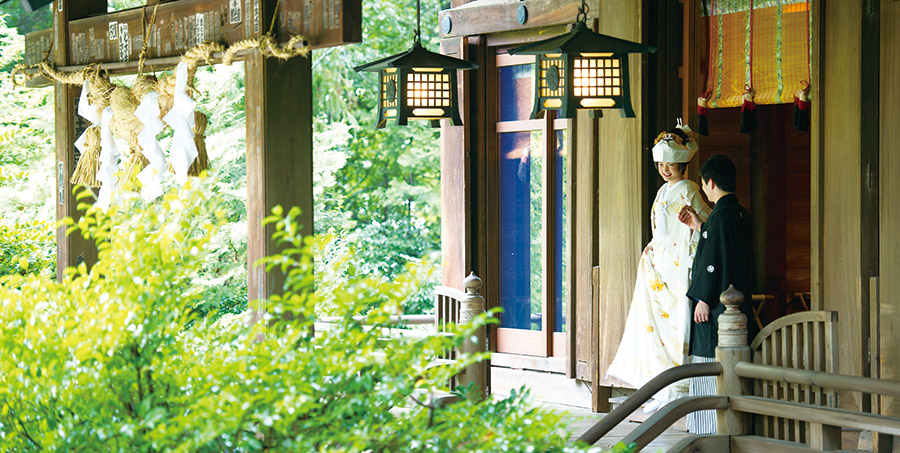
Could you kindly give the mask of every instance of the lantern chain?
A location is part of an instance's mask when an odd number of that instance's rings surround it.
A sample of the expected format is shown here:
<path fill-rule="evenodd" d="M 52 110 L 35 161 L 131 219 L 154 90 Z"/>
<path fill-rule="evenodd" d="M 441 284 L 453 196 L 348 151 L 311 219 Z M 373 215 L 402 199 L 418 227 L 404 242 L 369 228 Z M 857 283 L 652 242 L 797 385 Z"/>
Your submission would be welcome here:
<path fill-rule="evenodd" d="M 578 13 L 576 17 L 576 22 L 586 22 L 588 15 L 589 8 L 586 2 L 586 0 L 582 0 L 581 5 L 578 10 Z"/>
<path fill-rule="evenodd" d="M 417 0 L 417 22 L 416 29 L 414 37 L 414 41 L 416 44 L 420 43 L 420 36 L 421 32 L 420 23 L 420 1 L 422 0 Z"/>

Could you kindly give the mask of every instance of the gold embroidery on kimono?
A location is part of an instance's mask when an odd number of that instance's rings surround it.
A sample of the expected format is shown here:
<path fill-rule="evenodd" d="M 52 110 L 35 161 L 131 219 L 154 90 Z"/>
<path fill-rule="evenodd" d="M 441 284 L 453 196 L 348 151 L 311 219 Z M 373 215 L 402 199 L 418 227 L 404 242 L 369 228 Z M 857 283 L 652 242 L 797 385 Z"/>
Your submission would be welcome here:
<path fill-rule="evenodd" d="M 711 211 L 701 197 L 697 184 L 689 180 L 682 180 L 672 185 L 664 184 L 658 192 L 651 211 L 652 239 L 642 253 L 632 301 L 626 321 L 624 333 L 615 358 L 609 368 L 608 375 L 638 389 L 666 369 L 685 363 L 690 331 L 690 304 L 686 296 L 690 272 L 700 233 L 691 230 L 678 220 L 678 213 L 684 205 L 692 205 L 704 222 Z M 653 398 L 662 404 L 687 394 L 687 380 L 668 386 Z"/>

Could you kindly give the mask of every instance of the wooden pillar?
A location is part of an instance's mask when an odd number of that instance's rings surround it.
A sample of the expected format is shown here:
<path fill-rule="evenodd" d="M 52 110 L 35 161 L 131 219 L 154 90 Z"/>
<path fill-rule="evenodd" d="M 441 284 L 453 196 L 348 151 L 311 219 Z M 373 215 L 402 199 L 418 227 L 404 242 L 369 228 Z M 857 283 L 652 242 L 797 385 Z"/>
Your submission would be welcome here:
<path fill-rule="evenodd" d="M 56 202 L 56 219 L 60 220 L 67 217 L 77 220 L 83 213 L 77 209 L 77 204 L 73 192 L 73 186 L 69 181 L 75 169 L 76 161 L 74 142 L 82 130 L 76 130 L 77 119 L 76 114 L 77 99 L 81 92 L 79 87 L 56 82 L 54 86 L 55 114 L 55 161 L 54 166 Z M 69 50 L 68 21 L 83 18 L 106 10 L 106 0 L 88 0 L 74 1 L 58 0 L 51 5 L 53 9 L 53 63 L 57 66 L 68 65 Z M 97 252 L 95 244 L 91 241 L 83 239 L 80 234 L 66 235 L 66 226 L 59 226 L 56 231 L 57 249 L 57 279 L 61 281 L 66 267 L 75 266 L 83 262 L 89 266 L 96 262 Z"/>
<path fill-rule="evenodd" d="M 900 220 L 900 155 L 897 151 L 897 144 L 900 140 L 900 87 L 896 80 L 896 74 L 900 69 L 900 29 L 895 25 L 900 19 L 900 1 L 883 1 L 881 2 L 880 51 L 880 128 L 878 178 L 879 188 L 879 264 L 876 294 L 871 297 L 877 302 L 871 309 L 875 310 L 878 319 L 877 334 L 872 336 L 872 341 L 881 343 L 873 360 L 878 370 L 878 379 L 900 380 L 900 325 L 900 296 L 900 277 L 900 249 L 897 245 L 896 228 Z M 883 396 L 879 405 L 881 414 L 900 417 L 900 398 Z M 894 443 L 900 443 L 900 436 L 896 436 Z"/>
<path fill-rule="evenodd" d="M 595 290 L 599 299 L 593 327 L 599 331 L 595 367 L 595 375 L 602 379 L 614 357 L 623 334 L 624 324 L 631 303 L 638 264 L 643 246 L 643 234 L 639 226 L 649 214 L 640 210 L 643 197 L 642 174 L 649 166 L 649 141 L 653 132 L 643 130 L 643 109 L 637 109 L 635 118 L 622 118 L 617 111 L 610 111 L 597 120 L 597 143 L 593 151 L 597 170 L 593 179 L 598 184 L 594 202 L 597 225 L 594 255 L 599 272 Z M 632 41 L 640 41 L 643 34 L 639 2 L 604 1 L 598 8 L 598 28 L 601 33 Z M 641 55 L 630 55 L 628 59 L 632 101 L 632 105 L 643 106 L 644 67 Z"/>
<path fill-rule="evenodd" d="M 717 387 L 717 394 L 721 396 L 740 396 L 752 394 L 749 383 L 738 376 L 735 371 L 735 366 L 741 362 L 751 362 L 751 353 L 748 343 L 747 317 L 737 308 L 743 301 L 743 294 L 730 285 L 728 289 L 720 295 L 720 301 L 727 309 L 718 317 L 718 345 L 716 349 L 716 361 L 722 365 L 723 372 L 716 377 Z M 729 408 L 717 410 L 717 422 L 718 434 L 737 435 L 751 434 L 752 420 L 750 414 L 736 412 Z"/>
<path fill-rule="evenodd" d="M 312 89 L 311 63 L 309 58 L 295 57 L 286 61 L 265 57 L 256 52 L 245 58 L 245 96 L 247 139 L 246 148 L 248 198 L 247 205 L 248 231 L 248 284 L 249 300 L 261 299 L 283 292 L 284 275 L 275 270 L 268 272 L 255 261 L 278 252 L 279 248 L 272 239 L 275 227 L 262 225 L 263 219 L 270 214 L 273 207 L 281 205 L 286 213 L 292 207 L 300 207 L 301 214 L 298 220 L 303 235 L 313 234 L 313 200 Z M 260 11 L 264 11 L 262 24 L 270 23 L 276 0 L 261 0 Z"/>
<path fill-rule="evenodd" d="M 871 367 L 872 341 L 878 342 L 877 337 L 871 337 L 870 314 L 871 296 L 869 279 L 878 275 L 879 235 L 878 217 L 879 177 L 879 106 L 880 26 L 879 0 L 866 0 L 863 4 L 860 55 L 860 129 L 861 140 L 860 147 L 860 160 L 861 176 L 859 185 L 861 194 L 860 207 L 860 263 L 861 273 L 858 286 L 861 308 L 860 320 L 863 346 L 864 350 L 862 368 L 862 376 L 871 376 Z M 861 412 L 872 412 L 872 395 L 863 393 Z"/>
<path fill-rule="evenodd" d="M 475 208 L 476 186 L 473 182 L 473 160 L 483 155 L 476 141 L 484 135 L 477 129 L 483 127 L 484 106 L 483 83 L 478 83 L 484 76 L 484 69 L 458 72 L 458 87 L 461 103 L 460 114 L 463 124 L 458 126 L 450 125 L 449 121 L 441 121 L 441 197 L 442 219 L 441 225 L 442 285 L 455 288 L 464 280 L 466 273 L 476 270 L 483 275 L 483 267 L 476 263 L 475 258 L 478 248 L 477 240 L 473 235 L 473 228 L 483 231 L 476 223 L 480 217 Z M 469 46 L 469 37 L 444 39 L 441 44 L 441 53 L 460 59 L 478 62 L 484 68 L 483 53 L 478 45 Z"/>
<path fill-rule="evenodd" d="M 825 57 L 826 53 L 825 36 L 825 1 L 810 3 L 811 62 L 811 77 L 810 98 L 816 101 L 811 103 L 810 142 L 810 283 L 811 299 L 809 309 L 816 311 L 824 309 L 824 230 L 824 172 L 825 148 L 824 105 L 827 100 L 825 86 L 829 82 L 825 76 Z"/>
<path fill-rule="evenodd" d="M 863 239 L 862 223 L 860 219 L 863 214 L 863 197 L 860 189 L 866 180 L 862 157 L 862 132 L 859 127 L 859 119 L 865 109 L 861 101 L 862 77 L 861 42 L 864 4 L 863 0 L 825 1 L 825 40 L 826 54 L 822 69 L 826 76 L 821 126 L 825 129 L 820 172 L 811 176 L 822 192 L 821 224 L 813 226 L 820 228 L 823 249 L 819 258 L 823 280 L 821 284 L 821 307 L 827 310 L 837 310 L 840 314 L 840 373 L 863 376 L 868 337 L 868 313 L 862 297 L 863 258 L 860 250 Z M 857 392 L 845 392 L 839 396 L 842 409 L 863 410 L 864 401 Z M 853 126 L 846 128 L 848 119 Z"/>

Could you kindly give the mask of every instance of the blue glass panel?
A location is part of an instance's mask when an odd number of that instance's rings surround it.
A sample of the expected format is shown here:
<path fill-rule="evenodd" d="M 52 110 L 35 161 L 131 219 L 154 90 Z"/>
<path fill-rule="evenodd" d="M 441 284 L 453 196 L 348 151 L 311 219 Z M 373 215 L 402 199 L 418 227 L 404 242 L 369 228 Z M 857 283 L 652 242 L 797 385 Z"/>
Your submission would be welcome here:
<path fill-rule="evenodd" d="M 534 64 L 525 64 L 523 65 L 505 66 L 499 68 L 499 111 L 500 121 L 528 120 L 530 116 L 534 101 Z"/>
<path fill-rule="evenodd" d="M 541 179 L 542 157 L 541 132 L 533 131 L 500 134 L 499 205 L 500 232 L 499 236 L 500 292 L 500 304 L 504 311 L 500 317 L 502 327 L 533 330 L 541 330 L 542 305 L 541 301 L 543 272 L 541 264 L 542 250 L 542 225 L 541 212 L 542 194 Z"/>

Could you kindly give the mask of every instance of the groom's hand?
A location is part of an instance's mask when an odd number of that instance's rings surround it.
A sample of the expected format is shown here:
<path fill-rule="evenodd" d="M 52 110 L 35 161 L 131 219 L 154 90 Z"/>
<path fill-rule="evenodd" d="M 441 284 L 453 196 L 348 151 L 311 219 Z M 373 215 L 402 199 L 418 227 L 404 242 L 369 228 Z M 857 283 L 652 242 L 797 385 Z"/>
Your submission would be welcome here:
<path fill-rule="evenodd" d="M 702 301 L 698 301 L 696 306 L 694 312 L 693 318 L 694 322 L 699 323 L 707 322 L 709 319 L 709 315 L 710 309 L 708 304 Z"/>

